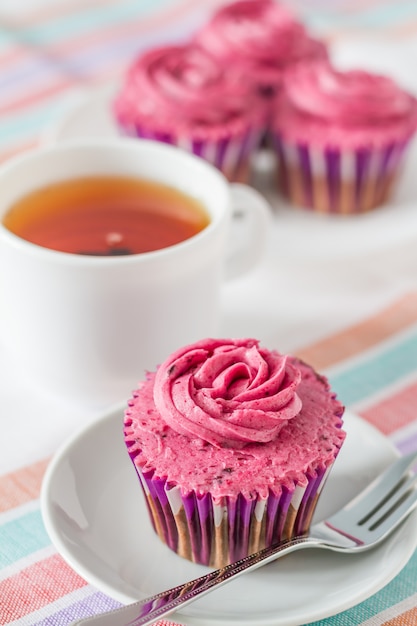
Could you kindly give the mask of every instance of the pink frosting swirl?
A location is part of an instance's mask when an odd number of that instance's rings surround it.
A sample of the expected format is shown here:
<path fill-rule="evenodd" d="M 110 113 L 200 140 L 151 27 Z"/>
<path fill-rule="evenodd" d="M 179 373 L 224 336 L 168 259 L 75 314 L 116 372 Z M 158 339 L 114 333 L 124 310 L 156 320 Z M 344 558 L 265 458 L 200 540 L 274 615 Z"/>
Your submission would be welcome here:
<path fill-rule="evenodd" d="M 220 66 L 212 57 L 194 45 L 180 45 L 176 46 L 166 46 L 151 50 L 139 56 L 129 70 L 126 83 L 115 103 L 116 111 L 121 119 L 151 118 L 154 124 L 176 124 L 209 126 L 219 124 L 230 123 L 244 115 L 252 116 L 251 107 L 254 97 L 242 76 L 231 69 Z"/>
<path fill-rule="evenodd" d="M 245 68 L 252 74 L 255 81 L 259 83 L 275 83 L 281 79 L 282 73 L 286 67 L 301 60 L 327 57 L 327 51 L 324 43 L 311 37 L 303 26 L 288 9 L 272 0 L 243 0 L 222 7 L 200 31 L 194 40 L 216 58 L 226 60 Z"/>
<path fill-rule="evenodd" d="M 289 10 L 270 0 L 243 0 L 222 7 L 202 29 L 197 36 L 197 40 L 216 56 L 220 57 L 241 55 L 255 60 L 268 61 L 274 48 L 279 49 L 281 44 L 276 35 L 298 26 Z"/>
<path fill-rule="evenodd" d="M 286 99 L 298 112 L 347 126 L 351 125 L 378 126 L 391 122 L 407 119 L 412 114 L 415 118 L 416 110 L 416 102 L 415 98 L 403 90 L 390 78 L 360 70 L 338 71 L 327 62 L 316 62 L 304 66 L 300 65 L 292 69 L 286 77 L 285 82 Z"/>
<path fill-rule="evenodd" d="M 163 420 L 176 432 L 199 438 L 213 445 L 238 448 L 250 443 L 266 443 L 276 438 L 281 428 L 301 410 L 301 401 L 296 392 L 301 376 L 299 370 L 289 363 L 286 356 L 260 348 L 258 342 L 253 339 L 232 340 L 206 339 L 177 351 L 160 366 L 156 374 L 154 390 L 154 402 Z"/>

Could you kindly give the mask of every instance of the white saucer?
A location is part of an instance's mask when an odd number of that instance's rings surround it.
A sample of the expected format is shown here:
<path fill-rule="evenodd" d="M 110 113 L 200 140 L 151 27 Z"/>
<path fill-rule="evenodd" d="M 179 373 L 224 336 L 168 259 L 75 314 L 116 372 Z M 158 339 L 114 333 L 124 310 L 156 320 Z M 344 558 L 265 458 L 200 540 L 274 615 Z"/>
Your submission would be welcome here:
<path fill-rule="evenodd" d="M 79 433 L 57 453 L 47 470 L 42 488 L 41 503 L 44 522 L 52 541 L 65 560 L 85 579 L 106 594 L 123 603 L 146 597 L 201 575 L 209 570 L 204 567 L 190 563 L 170 551 L 152 531 L 140 486 L 124 445 L 122 427 L 123 413 L 121 409 L 112 412 Z M 405 565 L 417 545 L 417 513 L 414 513 L 394 535 L 374 550 L 358 555 L 346 555 L 318 550 L 303 550 L 241 577 L 199 600 L 175 614 L 175 620 L 190 626 L 294 626 L 331 616 L 364 600 L 389 582 Z M 396 453 L 390 442 L 371 426 L 351 413 L 347 413 L 345 423 L 348 436 L 323 493 L 315 519 L 322 519 L 348 501 L 396 457 Z"/>
<path fill-rule="evenodd" d="M 417 212 L 415 208 L 415 199 L 417 191 L 417 183 L 414 172 L 417 166 L 417 139 L 412 146 L 395 195 L 390 204 L 363 215 L 343 217 L 318 215 L 302 209 L 295 209 L 287 205 L 271 187 L 271 183 L 269 175 L 269 189 L 262 189 L 273 207 L 276 217 L 273 224 L 274 231 L 273 240 L 280 259 L 313 260 L 343 259 L 381 251 L 417 239 Z M 118 137 L 119 133 L 112 116 L 111 103 L 118 86 L 111 83 L 93 90 L 79 93 L 68 112 L 58 124 L 46 130 L 43 140 L 47 144 L 73 139 L 97 137 Z M 258 161 L 261 181 L 266 178 L 264 170 L 270 168 L 269 161 L 262 158 Z"/>

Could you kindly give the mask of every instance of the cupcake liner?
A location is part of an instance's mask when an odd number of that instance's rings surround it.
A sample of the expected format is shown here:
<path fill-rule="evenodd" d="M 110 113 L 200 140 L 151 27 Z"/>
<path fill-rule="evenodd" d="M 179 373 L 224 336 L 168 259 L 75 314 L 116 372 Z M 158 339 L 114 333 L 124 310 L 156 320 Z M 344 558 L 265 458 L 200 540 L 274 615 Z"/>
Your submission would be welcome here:
<path fill-rule="evenodd" d="M 278 494 L 270 490 L 267 498 L 261 498 L 256 492 L 251 499 L 246 497 L 241 493 L 234 499 L 226 497 L 217 502 L 210 493 L 200 494 L 193 492 L 184 494 L 179 486 L 170 484 L 166 479 L 155 476 L 154 470 L 143 470 L 135 465 L 145 495 L 149 513 L 155 531 L 162 541 L 172 550 L 188 560 L 216 568 L 222 567 L 284 539 L 305 533 L 308 529 L 322 488 L 330 471 L 332 465 L 320 469 L 313 474 L 305 476 L 305 483 L 282 488 Z M 137 450 L 131 457 L 133 462 L 137 454 Z"/>
<path fill-rule="evenodd" d="M 132 124 L 128 127 L 123 127 L 123 132 L 129 136 L 145 139 L 150 139 L 174 145 L 204 159 L 213 165 L 223 173 L 229 181 L 247 183 L 250 177 L 250 163 L 251 157 L 259 144 L 261 136 L 261 128 L 250 128 L 240 137 L 225 136 L 218 139 L 207 138 L 203 139 L 177 135 L 171 133 L 158 131 L 143 127 L 138 124 Z"/>
<path fill-rule="evenodd" d="M 275 150 L 278 156 L 278 185 L 283 195 L 288 198 L 291 204 L 307 208 L 322 213 L 348 214 L 365 212 L 384 204 L 389 198 L 393 190 L 411 137 L 378 147 L 364 147 L 351 151 L 330 147 L 321 149 L 313 148 L 305 143 L 290 143 L 276 133 L 273 137 Z"/>

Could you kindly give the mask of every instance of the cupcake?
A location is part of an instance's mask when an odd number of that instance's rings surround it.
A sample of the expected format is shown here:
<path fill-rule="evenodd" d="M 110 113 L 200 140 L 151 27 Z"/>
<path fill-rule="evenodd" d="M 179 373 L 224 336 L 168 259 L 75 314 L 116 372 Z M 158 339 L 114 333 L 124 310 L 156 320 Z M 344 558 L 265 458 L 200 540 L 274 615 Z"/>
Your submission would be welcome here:
<path fill-rule="evenodd" d="M 233 66 L 220 65 L 201 49 L 191 44 L 162 47 L 145 52 L 134 61 L 114 102 L 114 115 L 122 132 L 130 136 L 157 140 L 176 145 L 205 159 L 222 171 L 230 181 L 248 182 L 251 154 L 256 147 L 265 124 L 263 111 L 256 103 L 256 94 L 251 86 Z"/>
<path fill-rule="evenodd" d="M 247 80 L 254 82 L 261 97 L 265 100 L 271 100 L 279 90 L 284 72 L 296 62 L 308 62 L 314 59 L 327 57 L 327 50 L 324 42 L 313 38 L 289 10 L 273 0 L 241 0 L 221 7 L 196 35 L 194 41 L 208 52 L 222 64 L 232 64 L 243 71 Z"/>
<path fill-rule="evenodd" d="M 338 71 L 326 61 L 319 61 L 306 65 L 299 64 L 286 74 L 280 96 L 275 105 L 272 133 L 279 160 L 279 188 L 292 204 L 310 208 L 318 212 L 350 214 L 368 211 L 385 203 L 391 195 L 409 144 L 416 130 L 417 118 L 417 102 L 415 97 L 402 89 L 390 78 L 360 70 Z"/>
<path fill-rule="evenodd" d="M 154 529 L 163 542 L 179 555 L 192 561 L 218 568 L 286 538 L 304 533 L 308 530 L 320 493 L 345 437 L 342 427 L 343 407 L 332 392 L 326 379 L 301 360 L 262 348 L 255 339 L 206 339 L 176 351 L 154 373 L 149 373 L 132 397 L 125 413 L 124 432 L 127 449 L 141 483 Z"/>

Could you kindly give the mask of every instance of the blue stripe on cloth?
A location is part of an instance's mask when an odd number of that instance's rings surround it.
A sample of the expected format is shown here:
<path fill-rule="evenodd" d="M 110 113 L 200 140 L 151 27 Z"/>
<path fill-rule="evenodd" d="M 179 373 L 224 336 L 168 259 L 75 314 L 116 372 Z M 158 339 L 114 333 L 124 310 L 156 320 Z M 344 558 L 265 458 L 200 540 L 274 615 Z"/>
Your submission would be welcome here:
<path fill-rule="evenodd" d="M 417 569 L 417 552 L 415 552 L 409 562 L 397 576 L 387 585 L 381 590 L 356 606 L 330 618 L 314 622 L 314 626 L 358 626 L 364 621 L 373 617 L 385 610 L 397 604 L 416 593 Z"/>
<path fill-rule="evenodd" d="M 18 560 L 38 550 L 50 545 L 50 541 L 43 524 L 40 511 L 36 510 L 27 513 L 0 526 L 0 567 L 8 566 Z"/>
<path fill-rule="evenodd" d="M 405 338 L 393 346 L 386 347 L 384 351 L 369 357 L 360 363 L 356 363 L 349 368 L 335 375 L 329 374 L 329 379 L 334 390 L 342 402 L 347 405 L 351 405 L 367 398 L 407 376 L 417 369 L 417 334 Z"/>

